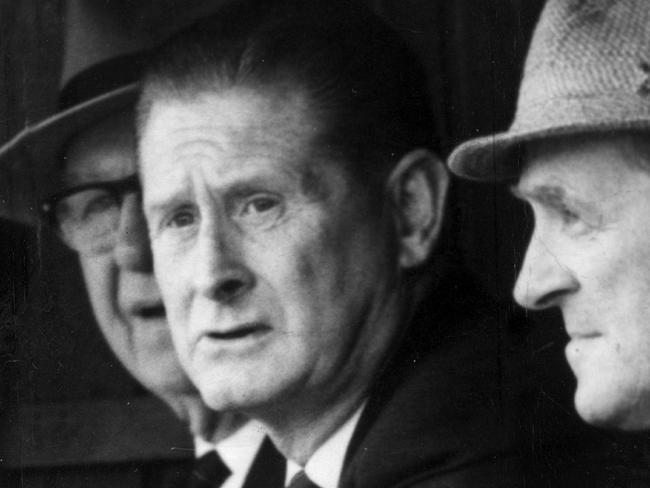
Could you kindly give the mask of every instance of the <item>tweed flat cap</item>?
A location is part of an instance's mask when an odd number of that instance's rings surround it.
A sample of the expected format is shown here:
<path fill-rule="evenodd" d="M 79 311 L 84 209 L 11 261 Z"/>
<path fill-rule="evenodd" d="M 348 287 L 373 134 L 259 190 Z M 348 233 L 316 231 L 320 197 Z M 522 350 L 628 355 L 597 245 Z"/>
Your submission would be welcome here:
<path fill-rule="evenodd" d="M 532 39 L 522 78 L 514 120 L 508 131 L 467 141 L 458 147 L 450 157 L 448 163 L 452 171 L 460 176 L 478 180 L 496 180 L 516 177 L 520 171 L 522 148 L 526 142 L 565 135 L 628 130 L 650 130 L 650 0 L 549 0 L 544 8 Z"/>

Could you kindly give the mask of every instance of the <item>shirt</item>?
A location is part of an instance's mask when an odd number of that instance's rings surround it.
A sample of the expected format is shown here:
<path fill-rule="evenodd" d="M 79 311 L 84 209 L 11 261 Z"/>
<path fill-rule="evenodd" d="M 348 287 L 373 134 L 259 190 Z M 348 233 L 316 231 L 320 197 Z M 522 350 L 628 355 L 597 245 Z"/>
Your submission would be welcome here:
<path fill-rule="evenodd" d="M 199 437 L 195 437 L 194 441 L 195 447 L 195 454 L 197 458 L 207 453 L 215 449 L 225 464 L 230 469 L 231 474 L 222 485 L 221 488 L 242 488 L 250 469 L 266 435 L 261 425 L 253 421 L 249 421 L 243 426 L 228 437 L 215 444 Z"/>
<path fill-rule="evenodd" d="M 350 418 L 332 435 L 318 448 L 303 467 L 291 460 L 287 460 L 287 466 L 285 484 L 285 488 L 290 482 L 299 471 L 304 470 L 309 479 L 321 488 L 337 488 L 341 474 L 347 449 L 362 413 L 365 406 L 365 401 Z"/>

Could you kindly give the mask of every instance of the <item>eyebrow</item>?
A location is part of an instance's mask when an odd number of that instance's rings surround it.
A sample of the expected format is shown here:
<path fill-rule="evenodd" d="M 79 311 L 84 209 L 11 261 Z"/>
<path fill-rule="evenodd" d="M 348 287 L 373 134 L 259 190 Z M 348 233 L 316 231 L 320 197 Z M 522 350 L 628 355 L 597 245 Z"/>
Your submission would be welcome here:
<path fill-rule="evenodd" d="M 270 173 L 249 175 L 226 183 L 217 190 L 223 194 L 226 200 L 241 198 L 245 198 L 268 187 L 277 175 L 277 171 Z M 181 191 L 172 193 L 167 197 L 163 196 L 159 198 L 157 196 L 151 200 L 149 205 L 145 204 L 145 210 L 154 216 L 157 213 L 166 211 L 166 209 L 180 205 L 187 204 L 191 198 L 187 195 L 193 194 L 193 189 L 188 191 Z M 296 181 L 302 190 L 303 184 L 302 175 L 288 171 L 282 171 L 286 178 Z M 282 187 L 285 185 L 280 184 L 275 187 Z"/>
<path fill-rule="evenodd" d="M 510 192 L 517 198 L 521 200 L 533 200 L 545 205 L 555 207 L 564 203 L 567 198 L 567 194 L 564 188 L 553 185 L 543 185 L 537 186 L 530 190 L 522 190 L 514 185 L 510 188 Z"/>
<path fill-rule="evenodd" d="M 149 215 L 154 216 L 164 212 L 168 209 L 181 204 L 187 203 L 187 199 L 185 199 L 180 196 L 175 196 L 170 199 L 165 199 L 155 200 L 149 204 L 148 204 L 146 200 L 143 203 L 142 207 L 145 215 Z"/>

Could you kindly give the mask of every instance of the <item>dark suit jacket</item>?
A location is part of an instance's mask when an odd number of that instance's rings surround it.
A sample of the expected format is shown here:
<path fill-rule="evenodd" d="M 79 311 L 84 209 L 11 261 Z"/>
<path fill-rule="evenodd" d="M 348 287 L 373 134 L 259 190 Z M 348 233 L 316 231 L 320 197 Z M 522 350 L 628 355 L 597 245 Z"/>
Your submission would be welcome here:
<path fill-rule="evenodd" d="M 576 415 L 550 436 L 522 424 L 530 419 L 529 413 L 538 397 L 529 393 L 537 387 L 531 381 L 531 364 L 518 348 L 513 346 L 513 322 L 499 317 L 500 309 L 485 296 L 466 274 L 447 268 L 427 301 L 414 315 L 391 359 L 378 377 L 347 453 L 340 486 L 344 488 L 421 487 L 594 487 L 637 486 L 632 479 L 639 472 L 630 465 L 621 470 L 621 456 L 611 457 L 616 447 L 599 432 L 587 431 Z M 544 422 L 539 422 L 540 429 L 546 428 Z"/>

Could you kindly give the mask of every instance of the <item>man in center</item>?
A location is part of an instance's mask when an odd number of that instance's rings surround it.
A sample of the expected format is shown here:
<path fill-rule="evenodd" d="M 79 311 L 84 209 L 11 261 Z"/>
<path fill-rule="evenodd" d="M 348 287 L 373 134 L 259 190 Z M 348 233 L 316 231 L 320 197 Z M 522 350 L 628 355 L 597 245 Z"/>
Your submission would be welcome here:
<path fill-rule="evenodd" d="M 150 65 L 139 107 L 139 147 L 144 210 L 148 223 L 156 272 L 179 358 L 208 405 L 216 410 L 241 412 L 262 422 L 288 462 L 287 481 L 295 479 L 290 486 L 349 487 L 422 486 L 521 486 L 525 484 L 502 381 L 497 326 L 487 311 L 491 308 L 464 276 L 454 272 L 433 252 L 441 233 L 448 176 L 438 156 L 425 78 L 418 61 L 399 39 L 372 14 L 338 1 L 336 6 L 278 11 L 265 18 L 251 18 L 241 8 L 204 21 L 168 41 Z"/>

